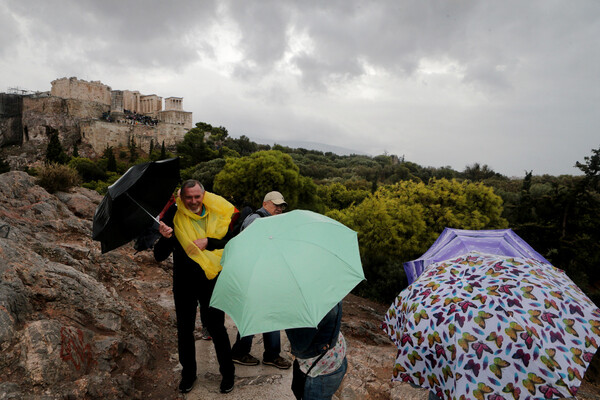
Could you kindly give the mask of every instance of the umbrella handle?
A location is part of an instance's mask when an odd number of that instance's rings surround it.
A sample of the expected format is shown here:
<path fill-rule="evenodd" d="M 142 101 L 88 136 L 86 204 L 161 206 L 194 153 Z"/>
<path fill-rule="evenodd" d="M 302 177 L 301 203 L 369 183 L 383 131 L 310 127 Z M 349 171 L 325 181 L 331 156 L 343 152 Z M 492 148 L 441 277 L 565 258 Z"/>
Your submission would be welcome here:
<path fill-rule="evenodd" d="M 130 193 L 125 192 L 125 193 L 127 196 L 129 198 L 139 207 L 155 221 L 158 223 L 159 223 L 159 219 L 151 214 L 134 199 L 128 194 Z"/>

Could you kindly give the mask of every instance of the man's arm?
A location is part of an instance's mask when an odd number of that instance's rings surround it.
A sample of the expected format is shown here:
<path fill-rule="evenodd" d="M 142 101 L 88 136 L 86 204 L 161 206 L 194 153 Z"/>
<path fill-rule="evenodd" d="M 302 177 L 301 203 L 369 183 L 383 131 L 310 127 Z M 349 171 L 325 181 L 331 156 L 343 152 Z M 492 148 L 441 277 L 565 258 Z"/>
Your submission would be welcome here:
<path fill-rule="evenodd" d="M 221 239 L 208 238 L 208 242 L 206 248 L 208 250 L 212 250 L 222 248 L 224 248 L 228 241 L 234 237 L 234 233 L 231 225 L 225 237 Z M 257 218 L 262 217 L 257 213 L 252 213 L 245 218 L 240 228 L 240 232 L 244 230 L 248 226 Z"/>
<path fill-rule="evenodd" d="M 231 223 L 226 234 L 223 238 L 219 239 L 209 237 L 205 239 L 207 239 L 206 250 L 211 251 L 217 249 L 223 249 L 229 240 L 231 240 L 234 236 L 233 227 Z M 234 218 L 233 216 L 232 219 Z"/>
<path fill-rule="evenodd" d="M 159 240 L 155 243 L 154 248 L 154 257 L 156 261 L 162 261 L 168 258 L 172 252 L 175 245 L 176 238 L 173 232 L 170 233 L 170 237 L 166 237 L 163 229 L 159 229 L 161 236 Z M 177 208 L 174 203 L 165 213 L 161 222 L 171 229 L 173 228 L 173 219 Z"/>

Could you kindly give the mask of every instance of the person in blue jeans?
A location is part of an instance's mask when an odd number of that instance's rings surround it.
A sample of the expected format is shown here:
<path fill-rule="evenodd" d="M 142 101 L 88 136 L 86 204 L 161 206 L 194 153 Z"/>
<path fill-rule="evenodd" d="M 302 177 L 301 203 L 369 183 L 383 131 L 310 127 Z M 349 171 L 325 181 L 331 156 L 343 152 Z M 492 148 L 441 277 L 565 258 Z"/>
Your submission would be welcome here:
<path fill-rule="evenodd" d="M 304 393 L 301 395 L 294 393 L 297 399 L 310 400 L 330 400 L 341 384 L 347 370 L 346 345 L 344 337 L 340 331 L 342 314 L 342 303 L 340 302 L 330 310 L 321 321 L 316 328 L 301 328 L 287 329 L 286 333 L 291 346 L 291 352 L 296 358 L 298 365 L 294 367 L 294 375 L 308 373 L 304 387 Z"/>
<path fill-rule="evenodd" d="M 435 394 L 431 389 L 428 394 L 428 399 L 426 400 L 443 400 Z M 414 388 L 421 389 L 422 387 L 417 385 L 410 382 L 409 381 L 410 386 Z"/>
<path fill-rule="evenodd" d="M 280 356 L 281 346 L 280 331 L 263 333 L 264 350 L 263 357 L 263 364 L 273 366 L 282 369 L 287 369 L 291 367 L 291 362 Z M 276 191 L 273 191 L 266 194 L 263 201 L 263 207 L 248 216 L 243 220 L 240 231 L 242 231 L 258 218 L 281 214 L 287 205 L 282 194 Z M 253 339 L 253 335 L 241 337 L 238 332 L 236 341 L 232 348 L 232 358 L 233 362 L 241 365 L 253 366 L 259 364 L 259 360 L 250 354 Z"/>

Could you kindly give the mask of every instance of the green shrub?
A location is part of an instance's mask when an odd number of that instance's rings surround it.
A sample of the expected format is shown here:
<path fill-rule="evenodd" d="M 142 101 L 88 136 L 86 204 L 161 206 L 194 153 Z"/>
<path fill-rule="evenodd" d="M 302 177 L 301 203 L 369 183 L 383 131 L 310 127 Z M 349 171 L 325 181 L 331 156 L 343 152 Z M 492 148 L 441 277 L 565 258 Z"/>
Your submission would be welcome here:
<path fill-rule="evenodd" d="M 108 190 L 108 187 L 114 183 L 122 176 L 114 172 L 108 171 L 106 181 L 102 181 L 102 180 L 86 182 L 81 185 L 81 186 L 95 191 L 102 195 L 106 194 Z"/>
<path fill-rule="evenodd" d="M 82 178 L 84 182 L 88 182 L 96 180 L 102 180 L 106 178 L 106 173 L 99 167 L 97 163 L 87 158 L 78 157 L 74 157 L 69 161 L 68 165 L 73 168 L 79 173 Z"/>
<path fill-rule="evenodd" d="M 68 166 L 54 163 L 41 166 L 37 172 L 37 183 L 44 188 L 50 193 L 53 193 L 59 191 L 65 191 L 74 186 L 78 185 L 80 181 L 80 177 L 76 170 Z"/>
<path fill-rule="evenodd" d="M 90 181 L 92 182 L 87 182 L 82 184 L 82 187 L 92 190 L 94 190 L 98 193 L 102 195 L 106 194 L 110 185 L 110 184 L 104 181 Z"/>

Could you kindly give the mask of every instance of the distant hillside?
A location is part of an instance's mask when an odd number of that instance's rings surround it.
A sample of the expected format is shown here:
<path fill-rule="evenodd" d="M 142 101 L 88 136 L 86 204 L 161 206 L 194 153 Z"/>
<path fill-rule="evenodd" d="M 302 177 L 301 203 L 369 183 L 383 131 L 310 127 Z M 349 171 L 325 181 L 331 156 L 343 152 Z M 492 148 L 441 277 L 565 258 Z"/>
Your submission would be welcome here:
<path fill-rule="evenodd" d="M 352 154 L 373 156 L 369 154 L 358 150 L 315 142 L 287 140 L 278 140 L 259 138 L 254 138 L 253 141 L 260 144 L 267 144 L 272 146 L 276 144 L 292 148 L 302 148 L 310 150 L 315 150 L 323 152 L 331 152 L 340 155 L 352 155 Z"/>

